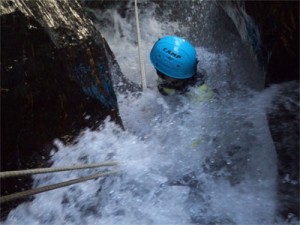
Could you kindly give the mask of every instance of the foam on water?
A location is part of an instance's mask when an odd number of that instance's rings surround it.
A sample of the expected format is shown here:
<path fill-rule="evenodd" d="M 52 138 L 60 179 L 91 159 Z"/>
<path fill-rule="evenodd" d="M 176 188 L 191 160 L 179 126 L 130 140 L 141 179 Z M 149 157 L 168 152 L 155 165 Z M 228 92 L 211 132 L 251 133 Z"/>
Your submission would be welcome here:
<path fill-rule="evenodd" d="M 195 222 L 202 224 L 214 223 L 225 224 L 272 224 L 276 215 L 275 177 L 276 173 L 274 150 L 269 137 L 266 124 L 261 124 L 264 120 L 264 108 L 257 106 L 268 105 L 275 91 L 258 93 L 251 97 L 233 99 L 220 106 L 220 102 L 215 101 L 179 107 L 174 113 L 169 109 L 176 106 L 169 105 L 157 92 L 149 90 L 137 99 L 122 99 L 121 110 L 126 122 L 128 130 L 124 132 L 113 124 L 107 121 L 103 130 L 98 132 L 85 131 L 74 146 L 65 146 L 57 140 L 56 144 L 59 150 L 52 155 L 53 167 L 57 167 L 75 164 L 94 163 L 110 160 L 120 161 L 119 174 L 36 195 L 32 202 L 23 204 L 11 212 L 5 224 L 146 224 L 191 224 Z M 42 186 L 95 173 L 98 170 L 85 170 L 35 176 L 35 186 Z M 192 145 L 195 139 L 199 140 L 198 145 Z"/>
<path fill-rule="evenodd" d="M 123 131 L 107 120 L 103 129 L 96 131 L 87 130 L 78 138 L 77 143 L 71 146 L 65 146 L 57 140 L 55 141 L 58 151 L 54 151 L 51 159 L 54 167 L 69 166 L 74 164 L 95 163 L 113 160 L 122 163 L 118 166 L 119 174 L 82 183 L 36 195 L 32 202 L 24 203 L 12 211 L 3 225 L 68 224 L 167 224 L 239 224 L 243 225 L 262 224 L 284 224 L 283 220 L 278 223 L 276 211 L 276 158 L 275 151 L 266 120 L 266 109 L 272 108 L 271 101 L 278 91 L 275 87 L 262 91 L 253 90 L 243 81 L 239 82 L 240 73 L 245 74 L 253 65 L 237 55 L 230 53 L 215 52 L 201 46 L 197 48 L 202 67 L 209 74 L 207 83 L 217 90 L 213 100 L 204 102 L 192 102 L 188 96 L 162 97 L 155 88 L 155 76 L 147 55 L 159 35 L 175 32 L 179 25 L 168 21 L 168 26 L 155 18 L 150 11 L 142 17 L 143 48 L 145 52 L 147 79 L 149 88 L 138 97 L 117 93 L 120 113 L 127 131 Z M 123 19 L 114 11 L 109 11 L 104 18 L 114 20 L 114 29 L 102 28 L 102 32 L 110 44 L 125 75 L 134 81 L 138 80 L 138 50 L 132 34 L 135 24 L 129 19 Z M 34 176 L 34 188 L 84 176 L 101 171 L 101 169 L 84 170 Z M 250 76 L 260 77 L 250 69 Z M 122 28 L 122 34 L 114 32 Z"/>

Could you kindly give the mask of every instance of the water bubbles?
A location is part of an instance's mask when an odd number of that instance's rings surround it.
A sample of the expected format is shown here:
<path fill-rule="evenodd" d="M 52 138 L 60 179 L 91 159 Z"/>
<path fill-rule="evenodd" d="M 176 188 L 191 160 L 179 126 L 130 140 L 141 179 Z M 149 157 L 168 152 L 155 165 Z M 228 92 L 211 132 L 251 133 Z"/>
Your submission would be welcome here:
<path fill-rule="evenodd" d="M 90 115 L 86 115 L 84 118 L 86 120 L 88 120 L 92 117 Z"/>
<path fill-rule="evenodd" d="M 231 165 L 232 163 L 232 161 L 228 160 L 226 162 L 227 165 Z"/>
<path fill-rule="evenodd" d="M 289 173 L 288 175 L 287 173 L 284 177 L 282 182 L 287 183 L 285 182 L 290 182 L 291 181 Z"/>

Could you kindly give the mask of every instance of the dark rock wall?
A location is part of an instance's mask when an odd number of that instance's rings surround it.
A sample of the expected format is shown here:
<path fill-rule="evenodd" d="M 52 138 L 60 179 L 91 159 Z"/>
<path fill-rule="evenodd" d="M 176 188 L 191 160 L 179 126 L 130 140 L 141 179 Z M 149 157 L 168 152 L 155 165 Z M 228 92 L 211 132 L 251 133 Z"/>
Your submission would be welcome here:
<path fill-rule="evenodd" d="M 247 13 L 253 18 L 259 29 L 261 41 L 263 45 L 263 50 L 268 63 L 267 70 L 266 85 L 294 80 L 299 80 L 299 1 L 245 1 L 245 8 Z"/>
<path fill-rule="evenodd" d="M 299 86 L 298 82 L 288 82 L 280 85 L 279 91 L 273 104 L 274 106 L 268 115 L 269 125 L 270 123 L 270 129 L 274 142 L 276 148 L 279 161 L 278 178 L 279 176 L 278 183 L 279 200 L 280 204 L 278 210 L 286 218 L 292 218 L 296 216 L 299 218 L 299 165 Z"/>
<path fill-rule="evenodd" d="M 282 84 L 279 95 L 274 100 L 274 110 L 270 111 L 268 115 L 270 130 L 273 138 L 279 161 L 278 168 L 278 184 L 279 200 L 280 204 L 278 210 L 285 218 L 289 219 L 296 216 L 299 219 L 299 187 L 299 151 L 300 147 L 299 142 L 299 1 L 245 1 L 245 7 L 246 11 L 254 20 L 258 27 L 263 48 L 262 53 L 266 58 L 266 78 L 265 85 L 268 86 L 275 84 Z"/>
<path fill-rule="evenodd" d="M 262 67 L 265 71 L 266 77 L 265 85 L 268 86 L 275 83 L 279 83 L 294 80 L 299 80 L 299 1 L 232 1 L 216 1 L 219 6 L 224 10 L 234 23 L 241 37 L 249 46 L 251 50 L 257 58 Z"/>
<path fill-rule="evenodd" d="M 56 149 L 52 141 L 57 138 L 67 144 L 72 143 L 84 128 L 98 129 L 105 118 L 109 116 L 112 120 L 122 127 L 122 122 L 118 112 L 118 106 L 114 88 L 120 91 L 131 88 L 131 83 L 125 79 L 105 39 L 97 32 L 77 1 L 26 1 L 21 0 L 9 1 L 4 0 L 0 3 L 1 13 L 1 171 L 18 170 L 46 166 L 50 150 Z M 31 188 L 31 177 L 21 177 L 1 180 L 1 195 L 5 195 Z M 4 219 L 10 209 L 20 203 L 21 200 L 1 205 L 1 218 Z M 112 83 L 112 76 L 117 81 L 122 81 L 120 85 Z M 139 88 L 132 86 L 131 90 Z"/>
<path fill-rule="evenodd" d="M 273 103 L 273 109 L 268 112 L 268 119 L 270 130 L 278 156 L 278 191 L 279 205 L 278 210 L 281 215 L 288 220 L 295 217 L 299 218 L 299 185 L 300 181 L 299 176 L 299 151 L 300 147 L 299 138 L 299 37 L 299 1 L 217 1 L 217 4 L 221 6 L 234 23 L 241 37 L 249 46 L 265 72 L 265 85 L 266 87 L 276 84 L 280 84 L 279 92 Z"/>

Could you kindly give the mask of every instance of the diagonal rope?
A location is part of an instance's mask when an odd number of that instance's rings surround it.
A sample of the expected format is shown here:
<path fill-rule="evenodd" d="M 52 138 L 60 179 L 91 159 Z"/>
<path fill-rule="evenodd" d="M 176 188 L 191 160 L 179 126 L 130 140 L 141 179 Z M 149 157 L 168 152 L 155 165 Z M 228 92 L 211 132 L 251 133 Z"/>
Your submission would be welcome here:
<path fill-rule="evenodd" d="M 94 179 L 105 176 L 117 173 L 118 171 L 108 171 L 110 172 L 105 172 L 92 175 L 67 181 L 55 184 L 37 188 L 21 192 L 0 197 L 0 204 L 10 201 L 36 194 L 52 190 L 78 183 Z"/>
<path fill-rule="evenodd" d="M 111 161 L 113 162 L 107 162 L 96 164 L 78 165 L 73 166 L 69 167 L 55 168 L 45 168 L 33 169 L 14 171 L 10 171 L 0 172 L 0 178 L 4 178 L 17 176 L 26 175 L 37 174 L 44 173 L 57 172 L 73 170 L 80 169 L 84 169 L 101 167 L 108 166 L 112 166 L 119 165 L 117 164 L 119 163 Z"/>

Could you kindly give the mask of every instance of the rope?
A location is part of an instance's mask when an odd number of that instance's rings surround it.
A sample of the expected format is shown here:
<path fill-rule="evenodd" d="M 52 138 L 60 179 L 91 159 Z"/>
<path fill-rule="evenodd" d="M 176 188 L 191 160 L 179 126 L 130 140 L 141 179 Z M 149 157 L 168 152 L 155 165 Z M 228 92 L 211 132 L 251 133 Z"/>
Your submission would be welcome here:
<path fill-rule="evenodd" d="M 140 62 L 140 66 L 142 82 L 142 86 L 143 90 L 146 90 L 147 86 L 146 85 L 146 77 L 145 73 L 144 60 L 141 45 L 141 37 L 139 24 L 138 11 L 137 0 L 135 0 L 135 13 L 137 29 L 138 44 L 139 56 Z"/>
<path fill-rule="evenodd" d="M 4 196 L 0 197 L 0 204 L 10 201 L 36 194 L 52 190 L 67 186 L 82 182 L 108 175 L 113 174 L 119 172 L 117 171 L 108 171 L 110 172 L 106 172 L 92 175 L 63 182 L 38 188 L 25 191 L 17 193 Z"/>
<path fill-rule="evenodd" d="M 71 170 L 82 169 L 92 168 L 108 166 L 114 166 L 118 164 L 117 162 L 106 162 L 104 163 L 96 164 L 80 165 L 76 165 L 71 167 L 55 168 L 48 168 L 30 169 L 26 170 L 12 171 L 0 172 L 0 178 L 4 178 L 17 176 L 35 174 L 45 173 L 56 172 L 67 171 Z"/>

